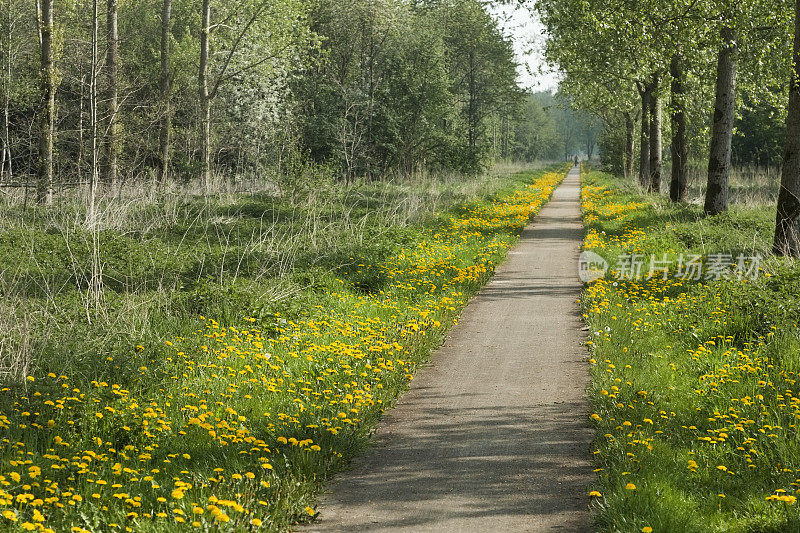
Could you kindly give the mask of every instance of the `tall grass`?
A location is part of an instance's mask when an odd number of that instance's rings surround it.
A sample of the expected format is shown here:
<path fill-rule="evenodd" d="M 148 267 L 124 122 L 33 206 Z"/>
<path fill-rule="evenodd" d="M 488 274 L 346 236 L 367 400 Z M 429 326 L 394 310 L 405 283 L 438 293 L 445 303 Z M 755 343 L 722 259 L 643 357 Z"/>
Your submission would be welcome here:
<path fill-rule="evenodd" d="M 750 164 L 731 167 L 729 187 L 730 200 L 732 204 L 744 206 L 775 205 L 777 198 L 780 181 L 780 166 L 767 167 Z M 699 161 L 691 161 L 689 167 L 689 198 L 692 203 L 703 204 L 707 177 L 707 165 Z M 667 178 L 669 170 L 667 169 Z"/>
<path fill-rule="evenodd" d="M 438 212 L 485 195 L 499 187 L 518 167 L 504 167 L 470 180 L 462 176 L 416 175 L 413 180 L 361 181 L 347 186 L 324 179 L 290 194 L 281 194 L 277 186 L 266 185 L 255 191 L 253 184 L 239 184 L 238 191 L 222 181 L 210 194 L 202 194 L 194 184 L 161 186 L 144 182 L 101 192 L 97 199 L 95 226 L 87 225 L 86 191 L 78 188 L 61 191 L 53 208 L 43 208 L 26 203 L 21 190 L 5 193 L 0 199 L 0 286 L 0 381 L 18 384 L 34 370 L 45 367 L 60 372 L 76 365 L 84 370 L 87 382 L 94 379 L 92 361 L 99 354 L 125 352 L 141 338 L 159 339 L 198 327 L 197 316 L 203 314 L 223 320 L 236 316 L 286 310 L 294 305 L 291 299 L 323 273 L 343 268 L 360 252 L 381 254 L 382 242 L 410 224 L 418 223 Z M 93 260 L 99 261 L 103 290 L 100 296 L 92 293 Z M 63 356 L 66 347 L 72 353 L 68 359 Z"/>

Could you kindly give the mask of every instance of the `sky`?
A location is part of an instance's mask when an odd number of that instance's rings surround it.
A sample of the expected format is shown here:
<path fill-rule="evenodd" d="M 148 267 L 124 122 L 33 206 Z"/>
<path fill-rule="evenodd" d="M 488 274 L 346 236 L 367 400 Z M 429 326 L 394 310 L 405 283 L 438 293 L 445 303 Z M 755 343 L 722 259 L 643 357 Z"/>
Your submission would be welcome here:
<path fill-rule="evenodd" d="M 491 10 L 507 34 L 513 38 L 515 53 L 519 64 L 518 73 L 520 85 L 525 88 L 536 90 L 556 90 L 558 83 L 558 74 L 548 69 L 543 59 L 541 52 L 544 42 L 544 27 L 538 19 L 538 17 L 527 8 L 514 5 L 500 5 L 494 4 Z"/>

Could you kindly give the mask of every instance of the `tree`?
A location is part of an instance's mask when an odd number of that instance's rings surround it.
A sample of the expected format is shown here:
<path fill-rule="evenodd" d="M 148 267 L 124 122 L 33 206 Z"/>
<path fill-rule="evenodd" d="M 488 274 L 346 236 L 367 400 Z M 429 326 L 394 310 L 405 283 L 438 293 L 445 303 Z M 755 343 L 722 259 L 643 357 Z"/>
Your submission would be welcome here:
<path fill-rule="evenodd" d="M 522 108 L 514 125 L 511 143 L 511 158 L 518 161 L 533 161 L 541 159 L 558 159 L 562 156 L 560 128 L 557 123 L 559 111 L 555 103 L 553 94 L 548 91 L 526 94 Z"/>
<path fill-rule="evenodd" d="M 652 130 L 650 124 L 650 116 L 652 93 L 652 89 L 650 85 L 646 83 L 639 83 L 639 90 L 641 101 L 641 117 L 640 150 L 639 181 L 640 187 L 647 187 L 650 180 L 651 173 L 650 166 L 651 161 L 650 150 L 652 145 L 650 138 Z"/>
<path fill-rule="evenodd" d="M 378 174 L 396 157 L 399 140 L 391 134 L 393 129 L 381 126 L 395 123 L 397 117 L 387 100 L 390 94 L 397 95 L 396 84 L 412 89 L 414 83 L 405 76 L 416 74 L 407 69 L 406 60 L 416 60 L 421 68 L 424 64 L 414 52 L 416 38 L 426 39 L 419 33 L 425 27 L 413 28 L 408 24 L 413 11 L 396 2 L 384 0 L 378 2 L 327 0 L 316 4 L 311 16 L 313 30 L 323 37 L 326 57 L 321 59 L 317 70 L 304 79 L 301 91 L 307 95 L 307 105 L 315 111 L 306 111 L 305 140 L 315 158 L 333 163 L 340 168 L 342 179 L 347 182 L 356 176 L 373 176 Z M 442 43 L 441 39 L 428 42 L 434 52 L 442 53 Z M 401 102 L 411 104 L 411 100 L 403 96 Z M 424 77 L 432 73 L 423 70 L 419 73 Z M 444 68 L 443 63 L 430 68 Z"/>
<path fill-rule="evenodd" d="M 782 107 L 767 101 L 753 102 L 745 95 L 736 121 L 735 132 L 732 142 L 732 165 L 738 165 L 751 164 L 759 166 L 780 166 L 785 145 L 786 129 L 786 110 Z"/>
<path fill-rule="evenodd" d="M 496 22 L 480 2 L 473 0 L 454 0 L 441 5 L 440 12 L 445 30 L 445 40 L 453 84 L 451 89 L 460 105 L 462 121 L 467 142 L 461 150 L 465 152 L 460 166 L 465 172 L 475 173 L 483 166 L 489 146 L 485 135 L 486 119 L 498 103 L 511 99 L 516 82 L 516 67 L 511 43 L 501 33 Z"/>
<path fill-rule="evenodd" d="M 670 190 L 674 200 L 685 198 L 689 152 L 705 129 L 706 112 L 711 115 L 713 126 L 710 140 L 703 144 L 710 146 L 707 209 L 709 213 L 720 212 L 727 208 L 727 181 L 737 94 L 755 100 L 780 92 L 781 63 L 785 1 L 749 0 L 740 3 L 727 0 L 659 0 L 602 2 L 598 0 L 540 0 L 538 8 L 548 32 L 546 55 L 549 61 L 561 69 L 572 94 L 595 91 L 599 80 L 613 79 L 620 87 L 632 83 L 636 85 L 641 113 L 639 176 L 641 186 L 658 191 L 661 185 L 661 148 L 660 91 L 657 83 L 662 73 L 670 71 L 670 123 L 672 134 L 671 152 L 673 163 Z M 607 108 L 630 114 L 625 93 L 610 90 L 607 96 Z M 712 80 L 717 88 L 715 110 L 708 110 L 703 95 Z M 740 59 L 735 48 L 746 46 L 744 75 L 737 79 L 735 62 Z M 632 145 L 625 136 L 613 136 L 620 145 L 619 154 Z M 713 53 L 717 58 L 716 77 L 709 61 Z M 619 121 L 629 130 L 632 120 Z"/>
<path fill-rule="evenodd" d="M 9 0 L 0 5 L 0 57 L 0 175 L 9 180 L 12 146 L 14 179 L 37 182 L 38 196 L 47 197 L 55 179 L 89 186 L 157 176 L 158 182 L 199 180 L 209 187 L 213 171 L 225 176 L 229 187 L 241 179 L 271 181 L 290 172 L 286 160 L 324 165 L 325 174 L 339 172 L 347 179 L 412 173 L 421 168 L 446 168 L 474 172 L 513 152 L 516 120 L 523 97 L 517 88 L 512 46 L 481 0 L 245 0 L 229 3 L 207 0 L 197 4 L 167 0 L 150 3 L 103 0 L 55 5 L 59 27 L 53 32 L 46 20 L 53 2 L 45 3 L 41 16 L 34 16 L 37 3 Z"/>
<path fill-rule="evenodd" d="M 381 99 L 380 106 L 385 109 L 386 122 L 396 126 L 389 128 L 381 128 L 382 134 L 377 135 L 388 166 L 398 168 L 407 176 L 426 163 L 443 165 L 447 162 L 441 158 L 440 151 L 441 146 L 450 142 L 443 123 L 452 118 L 454 97 L 450 91 L 445 46 L 435 21 L 419 12 L 411 12 L 403 36 L 395 35 L 391 44 L 395 52 L 390 57 L 388 63 L 388 86 L 385 98 Z"/>
<path fill-rule="evenodd" d="M 14 82 L 13 75 L 14 60 L 13 55 L 13 35 L 16 21 L 13 12 L 12 1 L 5 2 L 6 12 L 3 18 L 4 25 L 5 41 L 3 45 L 2 66 L 3 121 L 0 141 L 2 153 L 0 155 L 0 180 L 6 177 L 9 182 L 13 179 L 13 172 L 10 127 L 10 107 L 12 88 Z"/>
<path fill-rule="evenodd" d="M 786 141 L 782 165 L 781 181 L 777 207 L 776 226 L 773 246 L 773 250 L 776 254 L 796 257 L 800 256 L 800 0 L 795 3 L 794 33 L 791 77 L 789 95 L 788 114 L 786 124 Z"/>
<path fill-rule="evenodd" d="M 53 195 L 54 166 L 54 145 L 55 129 L 54 124 L 56 109 L 55 101 L 56 83 L 56 73 L 54 51 L 54 0 L 42 0 L 39 26 L 40 36 L 41 66 L 40 80 L 41 100 L 39 111 L 39 143 L 37 193 L 37 201 L 41 204 L 48 205 L 52 203 Z"/>
<path fill-rule="evenodd" d="M 96 229 L 96 197 L 100 175 L 99 170 L 99 131 L 98 108 L 98 89 L 97 84 L 98 80 L 99 62 L 98 42 L 99 36 L 99 19 L 98 0 L 92 0 L 92 17 L 90 42 L 91 48 L 91 57 L 89 79 L 89 108 L 91 165 L 89 183 L 89 193 L 87 219 L 89 227 Z"/>
<path fill-rule="evenodd" d="M 635 151 L 635 126 L 639 118 L 630 112 L 618 112 L 604 117 L 603 126 L 598 138 L 600 160 L 604 168 L 608 171 L 623 176 L 627 179 L 633 179 L 635 174 L 635 163 L 634 159 Z"/>
<path fill-rule="evenodd" d="M 728 187 L 731 159 L 731 145 L 736 109 L 736 71 L 737 67 L 736 52 L 737 47 L 735 30 L 730 24 L 724 24 L 721 33 L 722 42 L 718 54 L 717 64 L 716 91 L 708 169 L 708 180 L 704 208 L 706 214 L 715 215 L 728 210 Z"/>
<path fill-rule="evenodd" d="M 662 121 L 661 102 L 658 94 L 660 79 L 660 72 L 655 72 L 650 87 L 649 110 L 648 108 L 650 126 L 649 137 L 650 144 L 649 151 L 649 167 L 650 173 L 648 183 L 648 191 L 656 193 L 661 193 L 662 171 Z"/>
<path fill-rule="evenodd" d="M 597 117 L 588 112 L 584 112 L 579 114 L 578 118 L 581 123 L 581 130 L 584 142 L 585 142 L 585 151 L 587 159 L 591 159 L 594 155 L 597 144 L 597 140 L 600 129 L 600 122 Z"/>
<path fill-rule="evenodd" d="M 623 111 L 622 114 L 624 118 L 625 128 L 625 139 L 624 150 L 622 156 L 622 162 L 623 174 L 625 178 L 632 178 L 634 173 L 635 145 L 635 139 L 634 132 L 636 119 L 631 111 Z"/>
<path fill-rule="evenodd" d="M 118 158 L 120 149 L 119 100 L 119 45 L 118 22 L 118 0 L 107 0 L 106 41 L 106 62 L 107 92 L 106 96 L 107 114 L 105 149 L 105 156 L 103 177 L 106 184 L 112 186 L 116 185 L 118 178 Z"/>
<path fill-rule="evenodd" d="M 301 101 L 301 143 L 313 159 L 337 169 L 345 182 L 356 176 L 374 177 L 395 172 L 407 174 L 422 166 L 475 172 L 486 165 L 495 155 L 506 155 L 510 149 L 513 116 L 522 97 L 516 88 L 512 49 L 483 4 L 474 0 L 448 0 L 411 3 L 394 0 L 316 0 L 310 16 L 312 30 L 324 39 L 317 61 L 295 85 Z"/>
<path fill-rule="evenodd" d="M 169 173 L 172 126 L 172 111 L 170 99 L 171 86 L 170 55 L 172 0 L 163 0 L 162 5 L 160 47 L 160 65 L 159 88 L 161 103 L 159 141 L 160 169 L 159 178 L 166 183 Z"/>
<path fill-rule="evenodd" d="M 198 99 L 200 110 L 200 116 L 202 132 L 201 151 L 202 155 L 201 180 L 206 190 L 210 184 L 211 162 L 211 102 L 212 96 L 209 90 L 209 83 L 208 79 L 209 71 L 210 40 L 211 24 L 211 0 L 203 0 L 202 5 L 200 36 L 200 54 L 198 78 Z"/>
<path fill-rule="evenodd" d="M 234 5 L 220 5 L 215 7 L 215 17 L 219 22 L 212 22 L 212 0 L 203 0 L 200 27 L 197 90 L 201 129 L 201 157 L 200 178 L 206 188 L 210 185 L 212 165 L 212 104 L 221 94 L 226 92 L 228 83 L 233 81 L 244 90 L 255 87 L 266 96 L 267 90 L 261 83 L 268 81 L 271 71 L 282 69 L 281 76 L 285 77 L 301 67 L 302 52 L 298 48 L 307 47 L 311 44 L 304 18 L 306 7 L 298 0 L 284 0 L 279 2 L 264 0 L 247 0 Z M 238 108 L 243 102 L 235 97 L 244 95 L 226 94 Z M 299 64 L 293 65 L 288 64 L 293 60 Z"/>
<path fill-rule="evenodd" d="M 781 51 L 786 40 L 785 23 L 787 9 L 783 9 L 784 1 L 749 0 L 745 2 L 732 2 L 728 0 L 718 0 L 712 3 L 712 18 L 719 30 L 713 122 L 708 165 L 708 180 L 704 210 L 709 215 L 718 214 L 728 209 L 728 184 L 731 162 L 732 142 L 737 106 L 737 96 L 743 93 L 751 100 L 758 101 L 760 96 L 783 91 L 779 87 L 785 84 L 784 71 L 781 58 L 791 56 Z M 744 68 L 739 69 L 740 61 L 744 63 Z M 740 69 L 743 75 L 739 76 Z"/>
<path fill-rule="evenodd" d="M 670 186 L 670 201 L 675 202 L 685 202 L 688 191 L 688 145 L 686 135 L 686 116 L 684 96 L 684 84 L 685 68 L 683 54 L 679 51 L 673 54 L 670 64 L 671 86 L 671 111 L 670 116 L 671 120 L 672 140 L 670 149 L 672 162 Z"/>

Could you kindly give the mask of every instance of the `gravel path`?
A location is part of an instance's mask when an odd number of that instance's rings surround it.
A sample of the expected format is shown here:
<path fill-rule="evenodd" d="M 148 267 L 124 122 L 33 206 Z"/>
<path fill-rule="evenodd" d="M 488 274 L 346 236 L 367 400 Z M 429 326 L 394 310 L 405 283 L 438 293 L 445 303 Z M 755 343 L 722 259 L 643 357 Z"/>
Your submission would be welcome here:
<path fill-rule="evenodd" d="M 304 531 L 590 531 L 587 490 L 592 477 L 589 447 L 592 435 L 587 421 L 588 405 L 584 396 L 588 378 L 577 302 L 581 286 L 577 276 L 577 263 L 583 232 L 579 209 L 579 173 L 574 168 L 532 224 L 524 230 L 520 241 L 486 287 L 471 301 L 428 367 L 422 369 L 375 434 L 375 445 L 355 462 L 354 468 L 336 477 L 320 506 L 320 516 Z"/>

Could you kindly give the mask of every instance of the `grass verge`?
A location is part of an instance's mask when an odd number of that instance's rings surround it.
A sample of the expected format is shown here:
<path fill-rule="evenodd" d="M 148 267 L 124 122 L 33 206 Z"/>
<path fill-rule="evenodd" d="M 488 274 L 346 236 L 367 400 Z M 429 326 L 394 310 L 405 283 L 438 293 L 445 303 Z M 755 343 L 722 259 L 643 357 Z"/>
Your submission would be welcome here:
<path fill-rule="evenodd" d="M 734 207 L 729 214 L 711 218 L 704 217 L 699 207 L 669 205 L 661 198 L 645 196 L 609 175 L 591 171 L 583 179 L 582 203 L 587 232 L 585 249 L 600 254 L 612 265 L 603 278 L 589 284 L 582 297 L 583 314 L 590 331 L 592 385 L 589 390 L 596 433 L 597 490 L 591 493 L 598 527 L 601 531 L 710 532 L 775 532 L 800 531 L 800 514 L 796 500 L 800 479 L 800 388 L 797 381 L 800 370 L 800 266 L 781 259 L 768 258 L 774 220 L 774 207 Z M 642 263 L 641 278 L 631 277 L 631 253 Z M 691 257 L 699 255 L 703 268 L 691 269 Z"/>
<path fill-rule="evenodd" d="M 162 342 L 141 342 L 126 353 L 108 353 L 84 369 L 52 371 L 45 362 L 19 386 L 3 388 L 0 398 L 0 528 L 61 531 L 178 531 L 194 528 L 219 531 L 282 530 L 314 516 L 314 498 L 325 478 L 345 465 L 366 443 L 381 413 L 404 390 L 416 369 L 437 345 L 471 295 L 484 284 L 530 218 L 544 205 L 564 175 L 563 170 L 515 174 L 495 194 L 451 208 L 421 222 L 365 238 L 337 268 L 306 271 L 313 278 L 283 309 L 253 314 L 251 308 L 226 306 L 232 318 L 202 318 L 200 326 Z M 256 270 L 257 256 L 246 262 Z"/>

